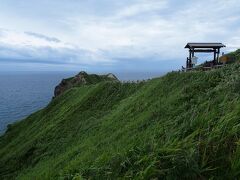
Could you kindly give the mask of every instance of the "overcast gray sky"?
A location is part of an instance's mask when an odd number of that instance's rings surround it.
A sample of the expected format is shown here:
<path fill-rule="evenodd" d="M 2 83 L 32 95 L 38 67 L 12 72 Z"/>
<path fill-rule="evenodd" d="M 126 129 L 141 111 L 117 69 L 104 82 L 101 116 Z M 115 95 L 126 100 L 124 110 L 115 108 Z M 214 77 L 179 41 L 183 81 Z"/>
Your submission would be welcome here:
<path fill-rule="evenodd" d="M 183 49 L 187 42 L 222 42 L 227 45 L 225 52 L 234 50 L 240 47 L 240 0 L 193 0 L 191 1 L 183 0 L 69 0 L 0 0 L 0 71 L 21 70 L 32 71 L 43 70 L 54 70 L 65 71 L 69 70 L 112 71 L 137 71 L 141 72 L 152 71 L 164 71 L 179 68 L 185 64 L 185 59 L 187 55 L 187 51 Z"/>

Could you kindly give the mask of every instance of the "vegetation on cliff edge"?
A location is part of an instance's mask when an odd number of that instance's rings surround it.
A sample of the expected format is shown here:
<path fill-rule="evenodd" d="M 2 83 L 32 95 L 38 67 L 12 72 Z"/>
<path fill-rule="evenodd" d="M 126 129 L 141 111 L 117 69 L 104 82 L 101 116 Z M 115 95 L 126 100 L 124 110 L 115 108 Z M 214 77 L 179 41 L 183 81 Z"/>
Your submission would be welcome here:
<path fill-rule="evenodd" d="M 45 108 L 31 115 L 27 118 L 10 126 L 7 131 L 0 139 L 0 175 L 1 179 L 85 179 L 149 179 L 153 178 L 166 179 L 186 178 L 191 179 L 233 179 L 240 176 L 240 64 L 236 62 L 219 69 L 203 72 L 172 72 L 162 77 L 139 83 L 102 82 L 95 84 L 71 88 L 56 98 Z"/>

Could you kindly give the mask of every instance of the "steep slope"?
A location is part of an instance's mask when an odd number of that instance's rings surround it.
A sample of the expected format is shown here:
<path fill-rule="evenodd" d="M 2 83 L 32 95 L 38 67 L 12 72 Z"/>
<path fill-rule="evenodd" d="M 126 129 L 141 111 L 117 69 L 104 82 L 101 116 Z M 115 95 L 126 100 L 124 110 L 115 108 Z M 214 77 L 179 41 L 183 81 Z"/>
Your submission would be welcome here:
<path fill-rule="evenodd" d="M 240 64 L 236 63 L 220 69 L 204 72 L 172 72 L 163 77 L 140 83 L 101 82 L 97 84 L 76 87 L 72 88 L 56 98 L 44 109 L 33 114 L 24 120 L 9 126 L 8 131 L 0 139 L 0 178 L 5 179 L 51 179 L 55 178 L 74 179 L 88 178 L 93 179 L 115 179 L 119 178 L 134 179 L 149 179 L 153 178 L 166 179 L 186 178 L 199 179 L 211 178 L 220 179 L 231 179 L 240 177 L 240 119 L 240 73 Z"/>

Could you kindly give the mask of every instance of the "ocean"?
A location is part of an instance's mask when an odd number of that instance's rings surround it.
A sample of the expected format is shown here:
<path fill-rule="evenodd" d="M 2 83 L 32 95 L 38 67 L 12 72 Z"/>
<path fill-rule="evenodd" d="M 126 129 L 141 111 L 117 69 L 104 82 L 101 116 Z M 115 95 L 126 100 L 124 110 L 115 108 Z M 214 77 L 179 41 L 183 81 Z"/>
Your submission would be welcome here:
<path fill-rule="evenodd" d="M 0 133 L 2 133 L 6 130 L 6 126 L 18 120 L 20 120 L 26 117 L 32 113 L 45 107 L 49 103 L 52 98 L 54 91 L 55 86 L 64 78 L 69 77 L 75 73 L 69 73 L 61 72 L 63 73 L 56 72 L 52 73 L 44 72 L 39 73 L 23 72 L 12 73 L 8 72 L 1 72 L 0 75 Z"/>
<path fill-rule="evenodd" d="M 55 86 L 64 78 L 71 77 L 77 73 L 71 72 L 0 72 L 0 134 L 4 133 L 8 124 L 14 123 L 16 121 L 21 120 L 25 118 L 32 113 L 41 109 L 45 107 L 51 100 L 53 96 Z M 119 79 L 125 81 L 129 80 L 146 79 L 153 77 L 161 76 L 164 73 L 115 73 Z"/>

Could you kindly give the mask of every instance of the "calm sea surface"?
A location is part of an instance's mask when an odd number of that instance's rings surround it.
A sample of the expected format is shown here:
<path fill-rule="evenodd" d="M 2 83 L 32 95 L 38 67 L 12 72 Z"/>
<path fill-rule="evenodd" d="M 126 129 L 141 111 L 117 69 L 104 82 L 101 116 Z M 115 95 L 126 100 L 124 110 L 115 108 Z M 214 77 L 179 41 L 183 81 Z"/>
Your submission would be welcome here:
<path fill-rule="evenodd" d="M 50 101 L 53 95 L 54 89 L 57 84 L 64 78 L 72 76 L 77 73 L 71 72 L 52 72 L 50 73 L 46 72 L 36 73 L 24 72 L 12 73 L 4 72 L 0 72 L 0 135 L 6 130 L 7 125 L 22 119 L 26 117 L 32 113 L 45 107 Z M 163 73 L 148 74 L 150 73 L 114 73 L 122 80 L 129 80 L 146 79 L 152 77 L 160 76 Z"/>
<path fill-rule="evenodd" d="M 0 73 L 0 133 L 3 133 L 6 129 L 6 125 L 22 119 L 26 117 L 32 113 L 46 106 L 50 101 L 53 95 L 54 89 L 57 84 L 65 77 L 68 77 L 72 75 L 71 73 Z"/>

